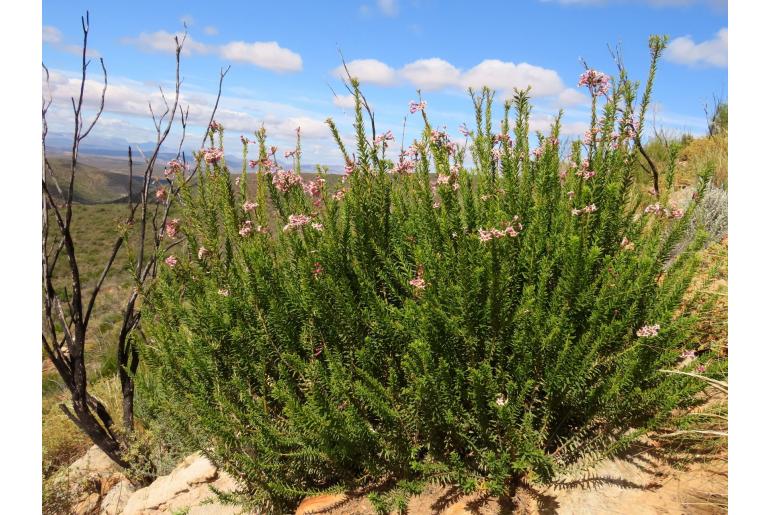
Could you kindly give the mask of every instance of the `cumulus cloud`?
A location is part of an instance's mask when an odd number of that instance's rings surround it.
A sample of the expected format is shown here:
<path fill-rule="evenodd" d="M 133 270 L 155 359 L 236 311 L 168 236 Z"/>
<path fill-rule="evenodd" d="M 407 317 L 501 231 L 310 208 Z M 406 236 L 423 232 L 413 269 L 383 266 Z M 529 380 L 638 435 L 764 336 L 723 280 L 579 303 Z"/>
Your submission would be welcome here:
<path fill-rule="evenodd" d="M 532 86 L 531 96 L 537 97 L 561 95 L 559 101 L 564 105 L 576 105 L 585 101 L 585 96 L 574 90 L 565 90 L 565 85 L 556 71 L 524 62 L 518 64 L 494 59 L 488 59 L 465 71 L 442 59 L 434 57 L 414 61 L 397 70 L 380 61 L 373 59 L 362 59 L 348 62 L 349 73 L 363 82 L 385 86 L 393 86 L 404 80 L 422 90 L 459 89 L 488 87 L 508 93 L 515 88 L 523 89 Z M 346 78 L 344 69 L 341 65 L 332 72 L 339 78 Z"/>
<path fill-rule="evenodd" d="M 51 45 L 61 51 L 77 55 L 82 55 L 82 46 L 66 43 L 60 30 L 53 26 L 43 26 L 42 33 L 42 37 L 43 43 Z M 92 49 L 87 49 L 87 57 L 100 57 L 100 54 L 96 51 Z"/>
<path fill-rule="evenodd" d="M 142 32 L 135 38 L 126 37 L 121 39 L 121 43 L 134 45 L 143 51 L 148 52 L 175 53 L 176 49 L 175 36 L 181 41 L 184 35 L 182 32 L 171 33 L 162 30 L 150 33 Z M 189 56 L 193 54 L 208 54 L 212 49 L 207 45 L 199 42 L 195 40 L 188 34 L 184 42 L 182 51 L 182 55 Z"/>
<path fill-rule="evenodd" d="M 355 100 L 354 95 L 350 94 L 348 95 L 335 95 L 333 98 L 333 104 L 338 107 L 345 109 L 350 109 L 354 108 L 355 104 Z"/>
<path fill-rule="evenodd" d="M 589 104 L 590 100 L 588 96 L 573 88 L 567 88 L 560 92 L 557 98 L 557 104 L 561 107 L 569 107 L 577 105 L 582 105 Z"/>
<path fill-rule="evenodd" d="M 728 28 L 722 28 L 712 39 L 697 43 L 689 36 L 675 38 L 670 44 L 665 52 L 664 57 L 668 61 L 691 66 L 702 66 L 727 67 L 728 59 Z"/>
<path fill-rule="evenodd" d="M 544 3 L 557 3 L 563 5 L 577 5 L 598 6 L 614 4 L 627 4 L 631 3 L 642 4 L 646 4 L 655 7 L 680 7 L 704 4 L 716 9 L 727 9 L 727 0 L 540 0 Z"/>
<path fill-rule="evenodd" d="M 248 63 L 258 67 L 278 72 L 287 72 L 300 71 L 302 67 L 302 57 L 297 53 L 282 47 L 276 41 L 266 42 L 253 42 L 235 41 L 222 45 L 208 45 L 197 41 L 188 34 L 183 46 L 182 54 L 187 56 L 195 54 L 208 54 L 215 53 L 225 60 Z M 183 34 L 179 32 L 173 34 L 162 30 L 150 33 L 141 33 L 135 38 L 123 38 L 122 43 L 133 45 L 144 51 L 152 52 L 175 53 L 175 47 L 174 36 L 182 38 Z M 213 27 L 207 27 L 203 30 L 208 34 L 216 33 L 217 29 Z"/>
<path fill-rule="evenodd" d="M 277 42 L 256 42 L 250 43 L 239 41 L 235 41 L 224 45 L 219 48 L 219 53 L 222 58 L 229 60 L 249 63 L 259 67 L 281 72 L 294 71 L 298 71 L 302 69 L 302 59 L 300 55 L 288 49 L 280 47 Z"/>
<path fill-rule="evenodd" d="M 396 16 L 398 13 L 398 5 L 397 0 L 377 0 L 377 5 L 379 9 L 384 15 L 392 17 Z"/>
<path fill-rule="evenodd" d="M 493 59 L 487 59 L 464 73 L 461 80 L 462 86 L 477 88 L 488 86 L 494 89 L 509 90 L 515 87 L 521 89 L 532 86 L 532 96 L 546 96 L 558 94 L 565 88 L 556 71 L 524 63 L 517 64 Z"/>
<path fill-rule="evenodd" d="M 58 28 L 51 26 L 43 26 L 42 33 L 42 39 L 44 43 L 57 44 L 62 42 L 62 36 L 61 32 Z"/>
<path fill-rule="evenodd" d="M 448 62 L 438 58 L 432 58 L 428 59 L 421 59 L 408 64 L 400 70 L 401 76 L 420 88 L 426 90 L 434 90 L 457 85 L 460 80 L 461 74 L 460 70 Z"/>
<path fill-rule="evenodd" d="M 384 86 L 394 85 L 397 80 L 397 75 L 395 70 L 384 63 L 375 59 L 361 59 L 351 61 L 347 64 L 347 68 L 351 76 L 356 78 L 363 83 L 369 83 Z M 347 79 L 347 75 L 344 67 L 341 65 L 334 70 L 334 75 L 340 78 Z"/>

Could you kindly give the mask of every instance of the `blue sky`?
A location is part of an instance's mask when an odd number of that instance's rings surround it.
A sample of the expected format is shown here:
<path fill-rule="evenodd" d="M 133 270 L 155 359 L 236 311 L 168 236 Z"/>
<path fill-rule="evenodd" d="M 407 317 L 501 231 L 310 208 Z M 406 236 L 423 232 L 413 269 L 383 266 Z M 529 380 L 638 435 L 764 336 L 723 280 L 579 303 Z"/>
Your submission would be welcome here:
<path fill-rule="evenodd" d="M 109 75 L 107 110 L 90 140 L 93 145 L 114 148 L 151 141 L 153 134 L 147 101 L 159 106 L 158 85 L 170 88 L 174 65 L 171 38 L 187 23 L 189 33 L 182 65 L 184 107 L 190 105 L 191 123 L 188 149 L 196 147 L 213 101 L 220 67 L 233 65 L 225 81 L 218 119 L 228 130 L 227 154 L 240 154 L 238 136 L 251 134 L 263 122 L 273 143 L 282 150 L 290 148 L 295 126 L 303 127 L 305 164 L 339 164 L 340 160 L 323 121 L 331 115 L 347 137 L 352 132 L 349 99 L 335 71 L 340 63 L 338 48 L 361 79 L 382 131 L 390 129 L 399 136 L 409 101 L 417 98 L 416 90 L 421 87 L 431 121 L 459 139 L 458 124 L 472 121 L 471 103 L 463 88 L 488 84 L 496 88 L 499 100 L 510 96 L 514 86 L 533 85 L 533 127 L 544 129 L 559 107 L 565 107 L 565 131 L 576 137 L 582 133 L 588 120 L 587 96 L 576 85 L 583 57 L 591 67 L 610 73 L 616 71 L 606 45 L 622 45 L 624 60 L 632 77 L 644 80 L 648 62 L 647 38 L 651 33 L 668 34 L 673 41 L 660 66 L 654 96 L 657 124 L 666 129 L 702 134 L 706 129 L 703 104 L 715 94 L 727 100 L 727 0 L 526 0 L 499 2 L 441 2 L 434 0 L 367 0 L 328 2 L 254 1 L 221 3 L 178 1 L 87 2 L 46 0 L 43 4 L 43 60 L 52 72 L 51 90 L 54 100 L 50 123 L 52 136 L 70 131 L 68 98 L 72 94 L 79 62 L 75 52 L 80 42 L 80 15 L 88 9 L 91 14 L 90 48 L 104 59 Z M 90 68 L 89 105 L 93 106 L 99 90 L 99 66 Z M 407 117 L 407 139 L 419 130 L 419 120 Z M 339 96 L 335 101 L 330 86 Z"/>

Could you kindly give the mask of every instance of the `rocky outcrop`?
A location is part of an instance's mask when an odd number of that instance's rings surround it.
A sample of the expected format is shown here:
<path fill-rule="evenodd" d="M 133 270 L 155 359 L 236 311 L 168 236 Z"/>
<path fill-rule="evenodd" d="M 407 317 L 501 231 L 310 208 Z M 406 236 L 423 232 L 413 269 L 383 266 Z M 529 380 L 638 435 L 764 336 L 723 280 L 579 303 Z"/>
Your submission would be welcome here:
<path fill-rule="evenodd" d="M 133 493 L 127 500 L 123 509 L 122 515 L 151 515 L 186 510 L 188 515 L 235 515 L 243 512 L 240 508 L 207 502 L 216 498 L 210 487 L 227 492 L 237 489 L 235 481 L 223 471 L 219 471 L 210 461 L 198 452 L 184 459 L 169 475 L 160 477 L 148 486 Z"/>

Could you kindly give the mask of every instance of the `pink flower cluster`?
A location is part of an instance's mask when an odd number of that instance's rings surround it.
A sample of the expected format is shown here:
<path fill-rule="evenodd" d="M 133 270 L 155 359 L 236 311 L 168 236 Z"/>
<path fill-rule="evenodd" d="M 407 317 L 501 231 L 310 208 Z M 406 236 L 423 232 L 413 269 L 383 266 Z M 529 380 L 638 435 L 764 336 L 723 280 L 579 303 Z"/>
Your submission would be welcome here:
<path fill-rule="evenodd" d="M 374 145 L 377 146 L 383 145 L 386 149 L 390 141 L 394 141 L 395 139 L 390 129 L 386 133 L 379 135 L 374 138 Z"/>
<path fill-rule="evenodd" d="M 291 171 L 279 170 L 273 176 L 272 183 L 278 190 L 284 193 L 288 192 L 291 188 L 302 184 L 302 179 L 300 175 Z"/>
<path fill-rule="evenodd" d="M 170 160 L 166 165 L 164 172 L 165 177 L 168 178 L 177 174 L 184 170 L 184 165 L 177 160 Z"/>
<path fill-rule="evenodd" d="M 318 177 L 311 181 L 303 182 L 302 186 L 305 193 L 315 198 L 317 198 L 321 196 L 325 182 L 325 179 L 322 177 Z"/>
<path fill-rule="evenodd" d="M 313 272 L 312 270 L 313 278 L 316 279 L 316 280 L 320 278 L 324 271 L 324 270 L 320 263 L 319 262 L 315 262 Z"/>
<path fill-rule="evenodd" d="M 164 187 L 160 187 L 155 191 L 155 196 L 157 200 L 162 202 L 168 199 L 168 192 L 166 188 Z"/>
<path fill-rule="evenodd" d="M 684 215 L 684 210 L 680 208 L 673 207 L 670 209 L 666 208 L 662 208 L 659 203 L 655 203 L 647 206 L 644 210 L 644 213 L 657 215 L 675 219 L 681 219 Z"/>
<path fill-rule="evenodd" d="M 180 219 L 173 219 L 166 222 L 165 226 L 165 230 L 167 235 L 172 238 L 176 237 L 180 226 Z"/>
<path fill-rule="evenodd" d="M 289 215 L 288 222 L 282 230 L 287 231 L 295 229 L 300 228 L 310 223 L 311 219 L 310 216 L 301 214 L 293 214 Z"/>
<path fill-rule="evenodd" d="M 544 151 L 543 147 L 542 146 L 535 148 L 532 152 L 533 156 L 537 159 L 538 159 L 543 155 Z"/>
<path fill-rule="evenodd" d="M 413 114 L 418 111 L 424 111 L 427 105 L 425 101 L 418 102 L 412 101 L 410 101 L 409 106 L 409 110 L 411 114 Z"/>
<path fill-rule="evenodd" d="M 253 222 L 250 220 L 246 220 L 242 225 L 239 231 L 240 236 L 245 237 L 247 237 L 252 233 L 253 229 Z"/>
<path fill-rule="evenodd" d="M 600 95 L 606 95 L 609 91 L 610 83 L 610 77 L 602 72 L 591 69 L 590 68 L 580 75 L 578 87 L 587 86 L 593 96 Z"/>
<path fill-rule="evenodd" d="M 344 188 L 342 188 L 334 193 L 332 197 L 334 201 L 339 201 L 343 199 L 345 195 L 346 191 Z"/>
<path fill-rule="evenodd" d="M 222 149 L 216 147 L 212 147 L 207 149 L 202 150 L 203 157 L 207 164 L 212 164 L 216 163 L 223 158 L 224 154 Z"/>
<path fill-rule="evenodd" d="M 415 278 L 410 280 L 409 284 L 418 290 L 424 290 L 426 287 L 426 282 L 423 277 L 424 269 L 422 265 L 417 266 L 417 273 Z"/>
<path fill-rule="evenodd" d="M 470 136 L 470 131 L 467 127 L 465 123 L 462 123 L 459 127 L 459 132 L 466 138 Z"/>
<path fill-rule="evenodd" d="M 212 121 L 209 126 L 209 129 L 214 132 L 216 132 L 224 130 L 224 129 L 223 125 L 222 125 L 217 122 L 212 120 Z"/>
<path fill-rule="evenodd" d="M 415 169 L 415 161 L 408 159 L 404 159 L 402 155 L 402 157 L 398 163 L 391 169 L 391 173 L 402 175 L 410 175 L 414 173 Z"/>
<path fill-rule="evenodd" d="M 598 209 L 596 205 L 592 203 L 593 204 L 586 205 L 584 208 L 580 209 L 575 209 L 573 208 L 571 212 L 573 216 L 580 216 L 580 215 L 585 213 L 587 214 L 596 212 Z"/>
<path fill-rule="evenodd" d="M 518 222 L 518 216 L 515 216 L 511 223 L 502 230 L 494 228 L 487 230 L 479 227 L 479 237 L 481 242 L 487 242 L 493 239 L 497 239 L 505 237 L 516 237 L 523 228 L 522 224 Z"/>
<path fill-rule="evenodd" d="M 654 325 L 646 325 L 638 329 L 636 333 L 638 337 L 653 337 L 657 336 L 660 329 L 659 323 Z"/>
<path fill-rule="evenodd" d="M 243 205 L 243 209 L 245 212 L 254 211 L 258 205 L 256 202 L 246 201 Z"/>
<path fill-rule="evenodd" d="M 164 261 L 166 265 L 170 267 L 170 268 L 174 268 L 178 263 L 178 259 L 173 255 L 169 255 Z"/>
<path fill-rule="evenodd" d="M 624 236 L 620 244 L 620 248 L 623 250 L 630 251 L 634 250 L 635 246 L 635 244 L 628 239 L 628 238 Z"/>
<path fill-rule="evenodd" d="M 599 133 L 599 127 L 595 127 L 588 130 L 584 133 L 583 142 L 586 145 L 591 145 L 596 139 Z"/>

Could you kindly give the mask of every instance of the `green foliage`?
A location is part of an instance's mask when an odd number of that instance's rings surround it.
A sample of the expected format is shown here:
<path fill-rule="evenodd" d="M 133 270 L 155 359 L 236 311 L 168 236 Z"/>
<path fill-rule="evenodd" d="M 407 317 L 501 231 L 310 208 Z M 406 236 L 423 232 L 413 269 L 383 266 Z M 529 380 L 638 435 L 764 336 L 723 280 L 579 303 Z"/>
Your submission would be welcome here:
<path fill-rule="evenodd" d="M 704 384 L 686 375 L 659 373 L 680 365 L 682 351 L 689 348 L 697 314 L 680 306 L 696 268 L 703 232 L 672 262 L 671 255 L 688 228 L 697 202 L 680 213 L 666 207 L 668 192 L 664 188 L 659 205 L 644 210 L 633 183 L 633 143 L 623 129 L 634 117 L 635 87 L 622 75 L 606 98 L 602 116 L 595 96 L 591 143 L 575 142 L 567 164 L 559 157 L 559 118 L 547 135 L 536 134 L 537 149 L 530 150 L 528 93 L 519 90 L 506 105 L 499 135 L 493 131 L 491 91 L 471 92 L 477 123 L 464 148 L 452 144 L 445 133 L 433 129 L 423 109 L 424 133 L 396 163 L 385 158 L 386 139 L 369 134 L 356 81 L 355 156 L 342 147 L 350 173 L 338 191 L 331 191 L 322 170 L 312 183 L 280 169 L 266 152 L 264 129 L 257 134 L 260 148 L 255 191 L 233 185 L 225 165 L 201 151 L 202 171 L 194 188 L 181 184 L 181 226 L 188 247 L 173 249 L 179 262 L 164 268 L 143 310 L 143 361 L 156 379 L 157 409 L 167 411 L 168 429 L 192 449 L 197 447 L 241 481 L 249 501 L 267 511 L 286 512 L 305 495 L 387 481 L 393 488 L 370 497 L 380 511 L 405 507 L 405 500 L 429 481 L 505 495 L 523 480 L 548 482 L 560 474 L 618 452 L 641 435 L 660 426 L 675 408 L 689 407 Z M 665 40 L 652 39 L 653 72 Z M 644 93 L 641 110 L 649 103 L 651 80 Z M 647 336 L 637 336 L 641 327 L 656 325 Z M 465 168 L 466 151 L 474 167 Z"/>

